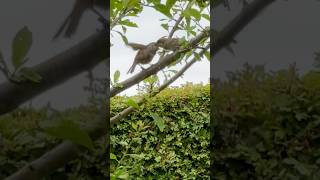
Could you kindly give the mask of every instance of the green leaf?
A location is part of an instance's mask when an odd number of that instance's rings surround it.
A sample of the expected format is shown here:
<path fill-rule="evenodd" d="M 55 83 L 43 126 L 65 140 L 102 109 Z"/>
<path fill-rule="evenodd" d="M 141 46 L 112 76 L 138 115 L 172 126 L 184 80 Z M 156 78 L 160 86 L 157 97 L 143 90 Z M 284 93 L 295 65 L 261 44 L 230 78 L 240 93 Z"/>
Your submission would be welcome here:
<path fill-rule="evenodd" d="M 176 2 L 176 0 L 167 0 L 166 3 L 167 8 L 169 9 L 173 8 L 172 7 Z"/>
<path fill-rule="evenodd" d="M 206 57 L 209 62 L 210 60 L 210 52 L 208 51 L 207 50 L 204 54 Z"/>
<path fill-rule="evenodd" d="M 126 154 L 129 156 L 135 159 L 140 160 L 144 158 L 144 155 L 142 154 Z"/>
<path fill-rule="evenodd" d="M 117 160 L 117 158 L 115 154 L 111 153 L 110 154 L 110 159 L 113 160 Z"/>
<path fill-rule="evenodd" d="M 116 179 L 128 179 L 129 175 L 126 169 L 122 166 L 121 166 L 117 168 L 113 173 L 111 178 Z"/>
<path fill-rule="evenodd" d="M 127 102 L 127 106 L 128 105 L 136 109 L 140 108 L 139 107 L 138 103 L 136 103 L 133 99 L 129 98 Z"/>
<path fill-rule="evenodd" d="M 127 37 L 120 32 L 116 31 L 121 37 L 125 44 L 128 44 L 128 40 Z"/>
<path fill-rule="evenodd" d="M 124 6 L 124 7 L 129 8 L 133 7 L 137 5 L 138 5 L 138 0 L 125 0 L 124 2 L 123 0 Z"/>
<path fill-rule="evenodd" d="M 69 120 L 60 120 L 60 122 L 55 126 L 45 128 L 45 132 L 54 137 L 66 140 L 69 140 L 75 143 L 83 146 L 91 150 L 95 149 L 94 148 L 93 143 L 90 137 L 87 132 L 81 129 L 78 125 L 73 122 Z"/>
<path fill-rule="evenodd" d="M 114 83 L 117 83 L 119 80 L 120 76 L 120 72 L 118 69 L 114 74 Z"/>
<path fill-rule="evenodd" d="M 40 82 L 42 78 L 38 73 L 33 70 L 29 68 L 23 67 L 25 68 L 23 68 L 18 72 L 20 73 L 22 77 L 37 83 L 41 83 Z"/>
<path fill-rule="evenodd" d="M 306 176 L 310 175 L 310 172 L 307 167 L 304 167 L 306 166 L 295 159 L 293 158 L 287 158 L 282 161 L 285 163 L 291 165 L 293 165 L 298 172 L 303 175 L 307 175 Z"/>
<path fill-rule="evenodd" d="M 210 20 L 210 16 L 207 14 L 202 14 L 202 17 L 208 20 L 209 22 Z"/>
<path fill-rule="evenodd" d="M 165 128 L 165 124 L 163 119 L 155 113 L 151 113 L 151 117 L 153 118 L 155 123 L 161 132 L 163 132 L 164 128 Z"/>
<path fill-rule="evenodd" d="M 125 19 L 127 20 L 123 20 L 118 23 L 120 24 L 131 27 L 137 27 L 139 26 L 135 23 L 130 21 L 131 20 Z"/>
<path fill-rule="evenodd" d="M 162 161 L 161 160 L 161 156 L 157 156 L 156 158 L 155 156 L 155 161 L 158 162 Z"/>
<path fill-rule="evenodd" d="M 196 17 L 194 18 L 198 21 L 200 21 L 201 17 L 201 15 L 199 11 L 195 9 L 191 8 L 190 10 L 189 8 L 189 12 L 191 16 Z"/>
<path fill-rule="evenodd" d="M 164 5 L 162 4 L 157 4 L 156 6 L 155 4 L 155 9 L 168 17 L 172 18 L 172 16 L 170 12 L 170 9 Z"/>
<path fill-rule="evenodd" d="M 157 75 L 154 75 L 150 76 L 147 78 L 143 80 L 143 82 L 151 84 L 153 84 L 159 80 L 159 79 Z"/>
<path fill-rule="evenodd" d="M 197 53 L 194 53 L 194 56 L 196 60 L 201 60 L 201 56 Z"/>
<path fill-rule="evenodd" d="M 161 25 L 164 29 L 168 31 L 169 26 L 168 26 L 167 22 L 166 24 L 161 24 Z"/>
<path fill-rule="evenodd" d="M 12 62 L 15 68 L 17 69 L 23 63 L 23 59 L 27 54 L 32 44 L 32 34 L 26 26 L 25 25 L 15 36 L 12 45 Z"/>
<path fill-rule="evenodd" d="M 201 14 L 198 10 L 190 8 L 188 9 L 186 9 L 183 13 L 186 18 L 190 18 L 192 16 L 193 18 L 194 16 L 196 20 L 199 21 L 200 21 L 201 17 Z"/>
<path fill-rule="evenodd" d="M 320 89 L 320 73 L 316 71 L 311 71 L 307 73 L 302 77 L 302 78 L 304 86 L 308 89 L 311 89 L 316 90 Z"/>
<path fill-rule="evenodd" d="M 137 130 L 138 124 L 134 123 L 131 123 L 131 127 L 135 130 Z"/>

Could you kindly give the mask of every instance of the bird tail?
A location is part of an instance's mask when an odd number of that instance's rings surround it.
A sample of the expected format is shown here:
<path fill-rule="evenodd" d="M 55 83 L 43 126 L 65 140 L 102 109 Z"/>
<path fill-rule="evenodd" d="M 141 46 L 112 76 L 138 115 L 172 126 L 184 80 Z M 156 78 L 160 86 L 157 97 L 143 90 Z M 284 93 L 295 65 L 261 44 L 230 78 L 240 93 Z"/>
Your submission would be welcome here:
<path fill-rule="evenodd" d="M 136 65 L 136 63 L 134 62 L 128 71 L 127 74 L 132 73 L 134 72 Z"/>
<path fill-rule="evenodd" d="M 65 33 L 65 37 L 66 37 L 70 38 L 75 32 L 80 22 L 81 17 L 83 14 L 84 9 L 80 11 L 77 11 L 71 14 L 69 23 Z"/>
<path fill-rule="evenodd" d="M 70 38 L 75 32 L 79 24 L 81 18 L 83 14 L 86 9 L 86 6 L 82 5 L 77 2 L 79 4 L 76 4 L 72 11 L 64 21 L 63 23 L 58 30 L 53 39 L 55 39 L 60 36 L 65 28 L 66 28 L 66 30 L 64 36 L 65 37 Z"/>
<path fill-rule="evenodd" d="M 65 28 L 69 23 L 71 16 L 70 14 L 64 21 L 62 25 L 61 25 L 56 33 L 53 38 L 53 40 L 57 39 L 62 33 Z"/>

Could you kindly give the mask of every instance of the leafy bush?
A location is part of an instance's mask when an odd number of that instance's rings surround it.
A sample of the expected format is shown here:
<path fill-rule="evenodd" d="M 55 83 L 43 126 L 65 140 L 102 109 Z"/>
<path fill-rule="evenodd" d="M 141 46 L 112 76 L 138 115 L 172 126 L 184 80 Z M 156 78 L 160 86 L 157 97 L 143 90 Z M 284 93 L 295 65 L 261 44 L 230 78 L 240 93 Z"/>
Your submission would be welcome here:
<path fill-rule="evenodd" d="M 53 137 L 44 132 L 43 127 L 60 121 L 61 120 L 69 120 L 74 122 L 81 127 L 88 125 L 97 114 L 97 109 L 94 107 L 81 107 L 64 111 L 65 112 L 54 113 L 45 108 L 38 110 L 31 108 L 22 108 L 18 109 L 13 112 L 0 117 L 0 179 L 3 179 L 42 155 L 56 146 L 62 140 Z M 106 162 L 105 140 L 102 138 L 94 143 L 94 150 L 85 152 L 77 159 L 70 162 L 64 167 L 60 168 L 45 179 L 104 179 L 107 177 Z"/>
<path fill-rule="evenodd" d="M 210 154 L 209 151 L 209 127 L 209 113 L 210 99 L 209 86 L 187 84 L 181 88 L 168 89 L 162 92 L 157 96 L 151 99 L 137 111 L 121 121 L 112 129 L 111 136 L 111 160 L 111 170 L 113 177 L 135 179 L 208 179 L 209 175 Z M 115 97 L 111 102 L 112 116 L 126 107 L 126 97 Z"/>
<path fill-rule="evenodd" d="M 215 143 L 214 152 L 214 165 L 215 179 L 315 179 L 320 179 L 320 96 L 319 89 L 320 73 L 313 71 L 299 77 L 293 65 L 287 70 L 283 70 L 276 72 L 266 72 L 263 66 L 258 66 L 254 67 L 247 65 L 243 70 L 228 74 L 228 80 L 223 82 L 217 81 L 214 92 L 215 108 L 213 112 L 216 117 L 214 139 Z"/>

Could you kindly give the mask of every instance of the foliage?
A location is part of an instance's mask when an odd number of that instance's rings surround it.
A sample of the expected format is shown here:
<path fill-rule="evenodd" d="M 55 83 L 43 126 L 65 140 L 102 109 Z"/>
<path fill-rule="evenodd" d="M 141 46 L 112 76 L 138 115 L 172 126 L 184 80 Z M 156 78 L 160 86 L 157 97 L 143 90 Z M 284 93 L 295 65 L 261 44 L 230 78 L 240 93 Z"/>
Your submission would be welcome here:
<path fill-rule="evenodd" d="M 140 14 L 147 8 L 154 10 L 154 14 L 159 13 L 162 15 L 161 19 L 156 19 L 159 23 L 159 28 L 163 28 L 167 33 L 164 35 L 179 39 L 181 49 L 187 49 L 189 44 L 187 42 L 203 31 L 209 28 L 204 25 L 204 21 L 208 24 L 210 20 L 209 9 L 209 1 L 204 1 L 194 0 L 190 1 L 182 0 L 168 0 L 164 1 L 158 0 L 128 0 L 122 1 L 116 0 L 111 2 L 111 10 L 110 14 L 111 28 L 111 37 L 115 35 L 120 35 L 124 43 L 128 45 L 129 40 L 126 34 L 130 28 L 139 28 L 138 23 L 139 18 L 145 18 Z M 183 64 L 185 62 L 189 61 L 191 58 L 196 57 L 200 60 L 199 53 L 201 48 L 205 47 L 209 42 L 209 36 L 200 41 L 197 47 L 183 54 L 174 62 L 168 66 L 168 69 L 164 69 L 161 71 L 165 80 L 177 71 L 174 68 L 177 63 Z M 113 81 L 111 81 L 111 87 L 118 87 L 122 85 L 119 83 L 120 75 L 120 71 L 116 70 L 113 74 Z M 157 52 L 162 56 L 171 51 L 163 49 Z M 209 61 L 209 51 L 205 51 L 205 56 Z M 180 37 L 176 37 L 175 32 L 179 32 Z M 158 40 L 156 39 L 150 39 L 150 42 Z"/>
<path fill-rule="evenodd" d="M 208 179 L 209 167 L 210 160 L 209 159 L 209 111 L 210 99 L 209 86 L 187 84 L 181 88 L 166 89 L 157 96 L 151 99 L 134 113 L 122 120 L 111 130 L 111 170 L 113 178 L 144 179 Z M 116 96 L 111 101 L 111 117 L 122 110 L 127 107 L 127 98 Z"/>
<path fill-rule="evenodd" d="M 175 23 L 177 19 L 182 15 L 184 18 L 178 28 L 179 30 L 186 31 L 188 36 L 191 35 L 195 36 L 197 32 L 205 28 L 200 24 L 200 20 L 204 19 L 205 20 L 210 21 L 209 11 L 205 9 L 209 6 L 209 1 L 194 1 L 196 0 L 188 1 L 184 0 L 180 1 L 174 0 L 168 0 L 164 1 L 156 0 L 144 0 L 140 1 L 136 0 L 130 0 L 122 1 L 116 0 L 110 2 L 111 10 L 110 14 L 111 24 L 111 30 L 118 33 L 122 37 L 123 41 L 127 44 L 128 40 L 126 36 L 127 28 L 137 28 L 138 26 L 134 21 L 133 17 L 137 18 L 140 13 L 146 8 L 152 8 L 156 11 L 164 15 L 164 18 L 160 19 L 159 23 L 165 30 L 169 32 L 169 25 L 171 29 Z M 113 30 L 116 26 L 120 27 L 119 30 Z"/>
<path fill-rule="evenodd" d="M 31 33 L 27 26 L 25 26 L 19 30 L 16 34 L 12 41 L 12 48 L 11 61 L 13 68 L 13 70 L 11 70 L 0 51 L 0 72 L 2 72 L 9 81 L 16 83 L 20 83 L 24 81 L 29 81 L 33 82 L 38 83 L 40 82 L 42 78 L 41 77 L 38 73 L 25 66 L 24 66 L 27 62 L 29 59 L 26 57 L 32 45 L 32 31 Z"/>
<path fill-rule="evenodd" d="M 91 145 L 82 133 L 74 127 L 84 128 L 94 120 L 97 115 L 98 109 L 93 106 L 84 106 L 77 108 L 67 110 L 63 112 L 53 112 L 49 108 L 44 108 L 40 110 L 36 110 L 32 108 L 20 108 L 9 114 L 0 117 L 0 179 L 3 179 L 44 154 L 49 151 L 62 141 L 60 139 L 68 139 L 70 134 L 70 126 L 74 133 L 73 133 L 70 140 L 76 141 L 85 146 L 89 145 L 90 150 L 86 151 L 79 156 L 79 158 L 70 162 L 65 166 L 60 168 L 45 179 L 103 179 L 107 177 L 106 162 L 106 153 L 105 146 L 106 142 L 104 138 L 97 140 Z M 54 129 L 59 131 L 59 137 L 55 139 L 55 133 Z M 48 130 L 53 134 L 47 135 L 48 127 L 52 127 Z M 51 128 L 56 125 L 63 128 Z M 61 122 L 69 122 L 67 123 L 59 123 Z"/>
<path fill-rule="evenodd" d="M 319 134 L 320 120 L 320 98 L 319 87 L 320 73 L 315 71 L 306 74 L 302 76 L 298 75 L 294 66 L 290 66 L 289 70 L 283 70 L 276 72 L 266 72 L 263 66 L 250 66 L 246 64 L 243 70 L 228 74 L 228 80 L 224 81 L 216 81 L 213 98 L 215 107 L 213 112 L 215 116 L 214 149 L 214 165 L 215 179 L 315 179 L 320 179 L 320 138 Z"/>

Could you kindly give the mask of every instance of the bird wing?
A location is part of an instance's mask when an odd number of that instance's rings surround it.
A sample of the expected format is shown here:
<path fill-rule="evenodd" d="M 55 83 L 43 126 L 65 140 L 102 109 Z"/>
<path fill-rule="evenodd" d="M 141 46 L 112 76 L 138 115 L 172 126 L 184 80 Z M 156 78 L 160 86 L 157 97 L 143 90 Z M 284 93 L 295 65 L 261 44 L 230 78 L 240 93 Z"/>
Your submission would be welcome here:
<path fill-rule="evenodd" d="M 145 45 L 137 43 L 129 43 L 126 45 L 130 47 L 134 50 L 137 50 L 144 49 L 147 47 Z"/>

